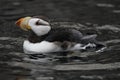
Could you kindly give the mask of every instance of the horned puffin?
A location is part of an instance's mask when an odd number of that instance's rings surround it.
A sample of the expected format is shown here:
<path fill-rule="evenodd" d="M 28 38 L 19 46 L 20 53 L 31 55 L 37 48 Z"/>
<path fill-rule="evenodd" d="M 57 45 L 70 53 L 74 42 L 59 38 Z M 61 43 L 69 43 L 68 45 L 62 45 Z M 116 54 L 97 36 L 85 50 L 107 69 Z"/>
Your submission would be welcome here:
<path fill-rule="evenodd" d="M 48 19 L 42 16 L 34 16 L 32 17 L 28 17 L 20 18 L 20 19 L 16 21 L 16 25 L 20 27 L 22 29 L 26 31 L 30 31 L 31 33 L 28 38 L 28 39 L 24 41 L 23 46 L 24 53 L 29 54 L 34 54 L 45 53 L 61 51 L 68 50 L 86 50 L 88 48 L 96 48 L 96 49 L 100 47 L 101 47 L 105 46 L 99 42 L 95 40 L 96 36 L 96 35 L 83 36 L 83 34 L 79 31 L 75 29 L 71 28 L 52 28 L 50 24 Z"/>

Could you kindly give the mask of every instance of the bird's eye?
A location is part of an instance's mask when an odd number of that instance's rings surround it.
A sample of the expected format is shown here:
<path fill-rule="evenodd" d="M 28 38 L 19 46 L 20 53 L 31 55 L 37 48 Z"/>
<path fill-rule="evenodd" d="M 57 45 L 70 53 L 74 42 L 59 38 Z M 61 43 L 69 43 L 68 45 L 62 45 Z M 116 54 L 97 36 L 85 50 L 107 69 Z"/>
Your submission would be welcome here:
<path fill-rule="evenodd" d="M 41 21 L 39 20 L 34 24 L 39 25 L 43 25 L 39 22 Z"/>
<path fill-rule="evenodd" d="M 47 25 L 47 24 L 40 22 L 40 20 L 39 20 L 34 24 L 39 25 Z"/>

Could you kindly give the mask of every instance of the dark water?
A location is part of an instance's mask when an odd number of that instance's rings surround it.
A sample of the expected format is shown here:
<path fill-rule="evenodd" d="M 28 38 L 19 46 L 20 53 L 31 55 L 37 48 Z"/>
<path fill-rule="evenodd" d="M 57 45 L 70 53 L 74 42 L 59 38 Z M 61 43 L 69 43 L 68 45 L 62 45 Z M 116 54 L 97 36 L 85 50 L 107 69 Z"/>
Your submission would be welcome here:
<path fill-rule="evenodd" d="M 0 80 L 119 80 L 120 78 L 120 35 L 120 27 L 119 23 L 120 19 L 120 4 L 119 6 L 120 1 L 118 0 L 110 1 L 112 0 L 57 0 L 5 0 L 1 0 L 0 3 L 0 57 Z M 59 56 L 55 54 L 50 55 L 44 58 L 38 58 L 35 56 L 30 57 L 35 59 L 29 59 L 29 57 L 24 54 L 22 48 L 22 43 L 29 33 L 25 32 L 24 32 L 17 27 L 15 26 L 14 22 L 19 18 L 25 16 L 31 16 L 35 15 L 43 15 L 49 17 L 53 26 L 75 27 L 81 31 L 84 35 L 89 34 L 96 34 L 98 35 L 97 40 L 98 40 L 106 44 L 107 44 L 107 48 L 102 52 L 97 53 L 95 52 L 77 52 L 79 51 L 71 52 L 67 52 L 70 54 L 63 56 Z M 60 52 L 56 54 L 61 54 Z"/>

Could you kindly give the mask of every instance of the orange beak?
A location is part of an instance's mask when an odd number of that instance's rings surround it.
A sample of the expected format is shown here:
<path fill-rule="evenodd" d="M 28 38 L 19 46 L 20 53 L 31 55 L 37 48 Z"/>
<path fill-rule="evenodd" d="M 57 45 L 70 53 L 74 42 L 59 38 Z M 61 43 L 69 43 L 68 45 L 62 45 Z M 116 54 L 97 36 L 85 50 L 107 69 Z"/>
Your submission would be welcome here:
<path fill-rule="evenodd" d="M 21 18 L 18 20 L 17 20 L 15 24 L 21 28 L 22 29 L 26 31 L 30 30 L 31 28 L 28 24 L 28 23 L 31 18 L 32 17 L 24 17 L 26 18 Z"/>

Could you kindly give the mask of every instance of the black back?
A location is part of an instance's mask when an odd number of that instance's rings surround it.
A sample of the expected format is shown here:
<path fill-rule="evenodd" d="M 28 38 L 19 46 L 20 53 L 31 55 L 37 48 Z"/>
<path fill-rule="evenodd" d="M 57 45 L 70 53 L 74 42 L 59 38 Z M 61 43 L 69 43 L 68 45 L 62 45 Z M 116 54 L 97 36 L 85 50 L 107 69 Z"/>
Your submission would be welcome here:
<path fill-rule="evenodd" d="M 79 43 L 82 37 L 82 33 L 74 29 L 70 29 L 64 28 L 66 29 L 62 28 L 58 28 L 60 29 L 52 29 L 48 34 L 41 36 L 37 36 L 33 31 L 31 34 L 28 39 L 30 42 L 34 43 L 43 41 L 43 40 L 51 42 L 57 41 L 62 42 L 66 41 L 75 42 Z"/>
<path fill-rule="evenodd" d="M 47 41 L 52 42 L 57 41 L 62 42 L 66 41 L 75 42 L 79 42 L 82 37 L 82 34 L 78 31 L 74 29 L 55 29 L 54 31 L 53 29 L 45 39 Z"/>

